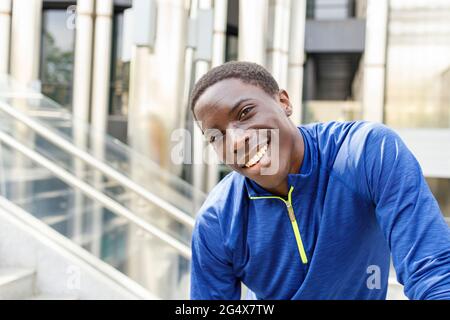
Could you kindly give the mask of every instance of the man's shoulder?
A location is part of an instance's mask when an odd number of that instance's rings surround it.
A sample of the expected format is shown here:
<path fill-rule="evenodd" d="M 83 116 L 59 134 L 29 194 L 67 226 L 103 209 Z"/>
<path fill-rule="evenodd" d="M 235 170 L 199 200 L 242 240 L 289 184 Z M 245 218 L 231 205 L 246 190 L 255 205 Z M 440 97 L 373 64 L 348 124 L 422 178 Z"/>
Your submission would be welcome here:
<path fill-rule="evenodd" d="M 391 149 L 400 138 L 392 129 L 381 123 L 365 121 L 355 121 L 351 122 L 340 122 L 317 124 L 319 152 L 323 162 L 326 162 L 326 166 L 329 174 L 343 183 L 360 195 L 368 196 L 368 191 L 367 186 L 364 182 L 367 178 L 367 173 L 376 161 L 380 161 L 380 156 L 386 152 L 390 153 Z"/>
<path fill-rule="evenodd" d="M 209 193 L 205 201 L 198 212 L 197 220 L 200 220 L 206 216 L 214 215 L 221 220 L 229 218 L 234 212 L 238 211 L 246 194 L 245 177 L 236 172 L 232 171 L 223 178 Z"/>
<path fill-rule="evenodd" d="M 311 123 L 300 127 L 311 134 L 319 145 L 324 146 L 330 144 L 330 143 L 337 144 L 341 143 L 346 140 L 349 141 L 356 137 L 361 137 L 367 135 L 372 132 L 376 133 L 385 130 L 390 130 L 384 124 L 360 120 L 355 121 L 341 121 L 319 122 Z"/>
<path fill-rule="evenodd" d="M 342 158 L 351 161 L 357 161 L 365 149 L 373 146 L 373 142 L 377 141 L 384 137 L 391 137 L 395 135 L 394 131 L 381 123 L 365 121 L 333 121 L 329 122 L 321 122 L 308 124 L 301 127 L 311 136 L 313 142 L 319 153 L 322 164 L 331 170 L 337 163 L 338 158 Z"/>

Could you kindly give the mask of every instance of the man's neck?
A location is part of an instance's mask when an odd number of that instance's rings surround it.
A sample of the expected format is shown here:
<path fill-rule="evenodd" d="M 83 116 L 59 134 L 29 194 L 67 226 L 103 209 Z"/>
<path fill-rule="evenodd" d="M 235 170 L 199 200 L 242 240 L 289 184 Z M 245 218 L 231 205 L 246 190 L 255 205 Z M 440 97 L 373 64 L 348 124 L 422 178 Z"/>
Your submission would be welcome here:
<path fill-rule="evenodd" d="M 304 148 L 305 148 L 303 139 L 302 135 L 298 133 L 298 128 L 293 125 L 295 132 L 292 133 L 294 136 L 291 155 L 290 168 L 287 174 L 298 174 L 303 163 L 304 155 Z M 287 197 L 289 189 L 288 180 L 288 176 L 286 176 L 284 180 L 277 186 L 273 188 L 267 189 L 266 190 L 276 195 L 283 197 Z"/>

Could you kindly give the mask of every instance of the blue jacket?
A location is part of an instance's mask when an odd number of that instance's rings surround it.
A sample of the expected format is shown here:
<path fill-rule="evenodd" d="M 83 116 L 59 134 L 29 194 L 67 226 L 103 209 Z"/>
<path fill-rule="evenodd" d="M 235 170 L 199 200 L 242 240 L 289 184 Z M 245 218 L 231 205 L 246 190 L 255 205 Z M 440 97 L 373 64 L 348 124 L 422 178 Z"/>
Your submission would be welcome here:
<path fill-rule="evenodd" d="M 305 158 L 299 173 L 288 176 L 291 197 L 287 200 L 274 196 L 249 179 L 235 172 L 228 175 L 212 190 L 199 212 L 192 240 L 191 299 L 240 299 L 242 281 L 260 299 L 385 299 L 386 295 L 390 260 L 390 253 L 400 283 L 404 285 L 405 294 L 412 299 L 450 299 L 450 231 L 428 186 L 417 161 L 396 133 L 384 125 L 360 121 L 346 122 L 316 123 L 298 127 L 305 143 Z M 295 221 L 291 220 L 288 213 L 289 205 L 293 209 Z"/>

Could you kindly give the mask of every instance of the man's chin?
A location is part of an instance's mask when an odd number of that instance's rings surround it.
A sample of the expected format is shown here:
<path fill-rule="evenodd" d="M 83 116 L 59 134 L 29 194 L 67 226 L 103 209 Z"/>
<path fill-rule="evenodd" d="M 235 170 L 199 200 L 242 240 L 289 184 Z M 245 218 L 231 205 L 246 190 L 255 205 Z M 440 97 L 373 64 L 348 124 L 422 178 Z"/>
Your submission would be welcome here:
<path fill-rule="evenodd" d="M 248 178 L 255 182 L 260 186 L 267 190 L 271 190 L 275 189 L 281 185 L 285 180 L 279 173 L 278 174 L 270 175 L 244 175 Z"/>
<path fill-rule="evenodd" d="M 253 181 L 266 188 L 275 188 L 279 186 L 286 180 L 287 174 L 287 170 L 280 170 L 278 166 L 276 169 L 272 167 L 272 163 L 269 161 L 267 162 L 259 162 L 254 165 L 250 167 L 240 166 L 230 166 L 230 168 Z"/>

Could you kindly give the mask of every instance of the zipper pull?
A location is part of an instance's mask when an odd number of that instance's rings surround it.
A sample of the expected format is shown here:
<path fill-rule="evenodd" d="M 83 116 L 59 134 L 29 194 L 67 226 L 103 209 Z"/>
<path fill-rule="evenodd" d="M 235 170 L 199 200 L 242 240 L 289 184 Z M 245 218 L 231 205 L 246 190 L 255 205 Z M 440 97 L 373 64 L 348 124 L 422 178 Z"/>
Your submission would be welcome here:
<path fill-rule="evenodd" d="M 296 220 L 295 216 L 294 211 L 291 204 L 288 202 L 286 202 L 286 204 L 288 212 L 289 217 L 291 221 L 292 222 L 296 221 Z"/>

